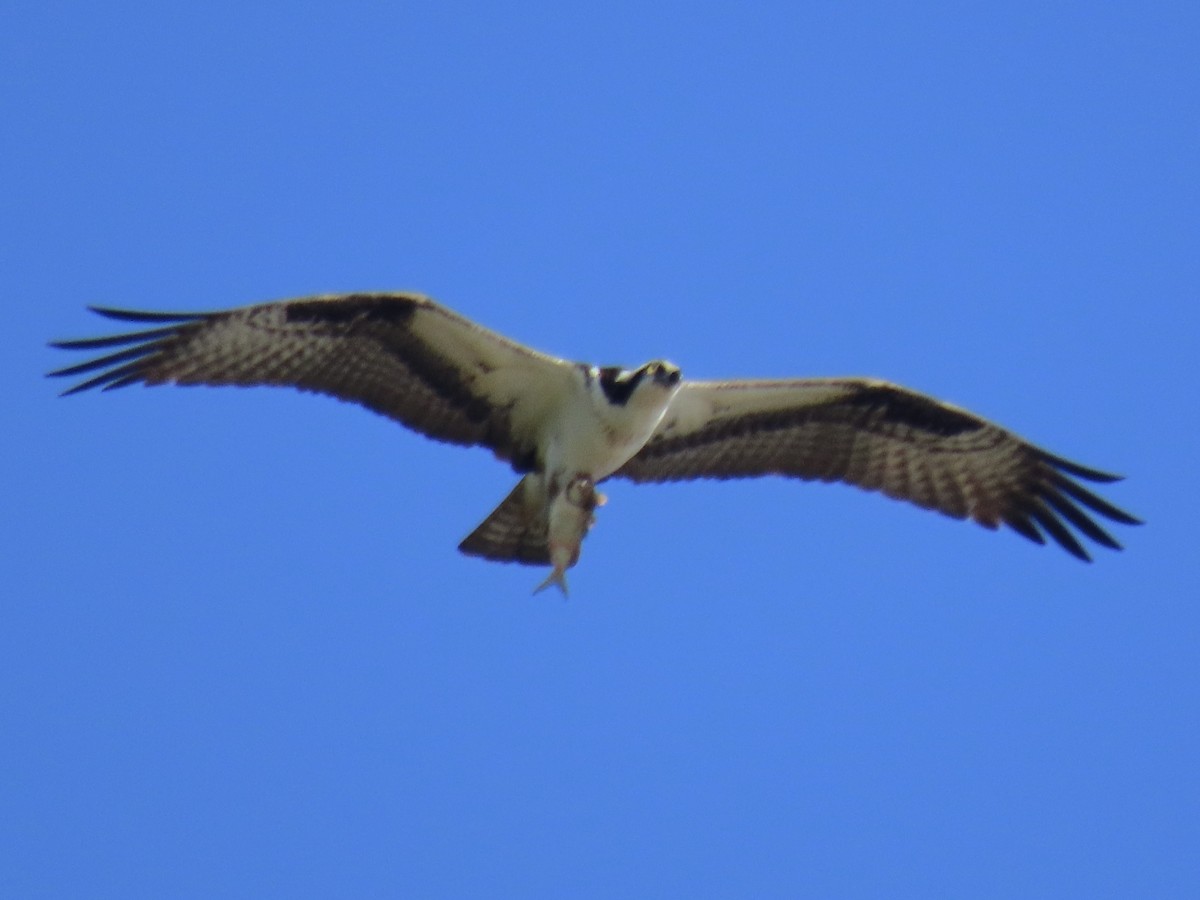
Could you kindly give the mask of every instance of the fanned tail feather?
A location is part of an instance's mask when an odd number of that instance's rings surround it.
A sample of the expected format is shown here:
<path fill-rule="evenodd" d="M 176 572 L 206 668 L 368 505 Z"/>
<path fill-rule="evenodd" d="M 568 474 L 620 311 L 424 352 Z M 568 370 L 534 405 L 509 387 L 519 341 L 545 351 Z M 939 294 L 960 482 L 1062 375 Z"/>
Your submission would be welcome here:
<path fill-rule="evenodd" d="M 545 516 L 543 490 L 538 479 L 526 475 L 497 508 L 458 545 L 461 553 L 494 561 L 519 563 L 529 565 L 547 565 L 551 563 L 548 546 L 548 524 Z"/>

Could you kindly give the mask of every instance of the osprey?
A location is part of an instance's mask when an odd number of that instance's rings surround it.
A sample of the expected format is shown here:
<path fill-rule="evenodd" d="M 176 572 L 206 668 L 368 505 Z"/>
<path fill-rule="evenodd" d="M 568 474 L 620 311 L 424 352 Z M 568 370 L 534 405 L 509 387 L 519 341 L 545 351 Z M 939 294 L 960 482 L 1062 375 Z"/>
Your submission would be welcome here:
<path fill-rule="evenodd" d="M 775 475 L 850 484 L 994 529 L 1002 524 L 1039 545 L 1048 537 L 1080 560 L 1091 560 L 1073 529 L 1104 547 L 1121 548 L 1091 515 L 1130 525 L 1139 521 L 1082 486 L 1081 481 L 1112 482 L 1120 478 L 1063 459 L 970 412 L 888 382 L 863 378 L 709 381 L 684 381 L 677 365 L 658 359 L 633 370 L 573 362 L 540 353 L 480 326 L 418 293 L 360 293 L 293 299 L 210 313 L 175 314 L 92 307 L 101 317 L 153 326 L 136 332 L 51 344 L 67 350 L 114 350 L 49 374 L 59 377 L 98 373 L 63 393 L 143 384 L 288 386 L 359 403 L 435 440 L 485 447 L 523 476 L 508 496 L 458 547 L 464 553 L 492 560 L 555 566 L 546 583 L 562 587 L 603 497 L 593 487 L 610 476 L 640 482 Z"/>

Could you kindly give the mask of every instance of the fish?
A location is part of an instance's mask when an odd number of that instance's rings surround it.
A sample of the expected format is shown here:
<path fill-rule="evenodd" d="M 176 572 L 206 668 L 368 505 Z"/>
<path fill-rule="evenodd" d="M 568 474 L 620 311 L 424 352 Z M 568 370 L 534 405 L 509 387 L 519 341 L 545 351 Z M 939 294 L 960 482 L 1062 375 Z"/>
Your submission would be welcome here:
<path fill-rule="evenodd" d="M 547 515 L 548 527 L 548 550 L 553 569 L 549 576 L 534 589 L 534 595 L 554 584 L 562 591 L 564 597 L 568 596 L 568 587 L 565 575 L 567 570 L 575 565 L 579 560 L 582 542 L 595 521 L 595 509 L 605 503 L 607 498 L 596 490 L 594 482 L 590 477 L 581 474 L 575 476 L 567 485 L 550 503 Z"/>

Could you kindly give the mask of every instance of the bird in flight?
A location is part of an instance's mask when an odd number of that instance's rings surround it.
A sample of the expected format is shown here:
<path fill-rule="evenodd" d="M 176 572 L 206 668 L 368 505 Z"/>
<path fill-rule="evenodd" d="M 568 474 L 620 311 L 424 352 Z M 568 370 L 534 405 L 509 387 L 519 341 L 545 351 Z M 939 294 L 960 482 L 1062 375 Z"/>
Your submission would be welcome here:
<path fill-rule="evenodd" d="M 555 567 L 546 582 L 566 590 L 565 571 L 575 564 L 597 507 L 605 501 L 594 487 L 609 477 L 642 483 L 773 475 L 850 484 L 996 530 L 1001 524 L 1039 545 L 1048 537 L 1078 559 L 1091 560 L 1078 535 L 1108 548 L 1121 549 L 1094 517 L 1132 525 L 1140 522 L 1080 484 L 1114 482 L 1120 477 L 1067 461 L 964 409 L 888 382 L 863 378 L 685 381 L 678 366 L 660 359 L 633 369 L 573 362 L 538 352 L 495 333 L 417 293 L 358 293 L 297 298 L 208 313 L 163 313 L 92 307 L 101 317 L 146 326 L 131 333 L 52 343 L 65 350 L 108 352 L 49 375 L 88 377 L 63 394 L 141 384 L 285 386 L 357 403 L 438 441 L 488 448 L 522 477 L 508 496 L 458 547 L 463 553 L 491 560 Z"/>

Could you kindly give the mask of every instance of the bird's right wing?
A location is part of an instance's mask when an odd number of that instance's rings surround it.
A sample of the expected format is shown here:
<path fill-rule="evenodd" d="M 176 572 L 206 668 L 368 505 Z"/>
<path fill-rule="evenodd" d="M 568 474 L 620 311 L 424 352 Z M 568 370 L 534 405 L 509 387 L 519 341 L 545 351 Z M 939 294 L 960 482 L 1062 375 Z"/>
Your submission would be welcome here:
<path fill-rule="evenodd" d="M 370 408 L 436 440 L 488 447 L 519 469 L 532 468 L 538 417 L 567 390 L 573 364 L 533 350 L 482 327 L 421 295 L 394 292 L 310 297 L 200 314 L 149 313 L 94 307 L 95 312 L 108 318 L 157 326 L 142 331 L 98 338 L 56 342 L 53 346 L 70 350 L 118 349 L 100 357 L 50 373 L 60 377 L 99 372 L 64 393 L 73 393 L 95 387 L 107 390 L 135 383 L 194 385 L 277 385 L 326 394 Z"/>

